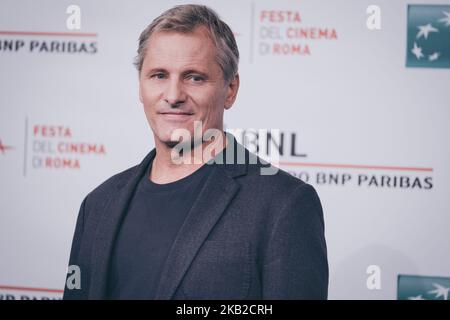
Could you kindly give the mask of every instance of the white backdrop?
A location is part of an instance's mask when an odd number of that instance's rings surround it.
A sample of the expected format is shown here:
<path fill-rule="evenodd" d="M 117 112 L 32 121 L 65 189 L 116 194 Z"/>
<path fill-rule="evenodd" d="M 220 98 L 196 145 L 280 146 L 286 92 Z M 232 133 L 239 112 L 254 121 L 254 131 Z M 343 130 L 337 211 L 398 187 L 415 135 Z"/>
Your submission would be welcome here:
<path fill-rule="evenodd" d="M 406 67 L 407 4 L 434 3 L 425 0 L 259 1 L 217 1 L 200 2 L 213 7 L 235 32 L 241 55 L 240 68 L 241 86 L 236 104 L 225 115 L 226 128 L 280 129 L 286 139 L 295 137 L 295 153 L 303 156 L 292 156 L 287 146 L 279 166 L 295 175 L 303 177 L 316 187 L 323 204 L 329 254 L 331 299 L 396 299 L 398 274 L 450 276 L 449 206 L 450 174 L 449 130 L 450 108 L 450 69 Z M 32 1 L 0 0 L 0 21 L 0 294 L 2 298 L 53 298 L 61 296 L 75 223 L 80 203 L 87 193 L 111 175 L 138 163 L 153 146 L 153 138 L 138 98 L 137 72 L 132 65 L 140 32 L 159 14 L 182 1 Z M 368 30 L 366 8 L 373 3 L 381 8 L 381 30 Z M 81 30 L 68 30 L 66 9 L 73 3 L 81 8 Z M 369 290 L 366 285 L 368 265 L 380 266 L 381 289 Z M 288 38 L 290 28 L 307 30 L 308 38 Z M 329 180 L 330 174 L 339 179 L 337 184 Z"/>

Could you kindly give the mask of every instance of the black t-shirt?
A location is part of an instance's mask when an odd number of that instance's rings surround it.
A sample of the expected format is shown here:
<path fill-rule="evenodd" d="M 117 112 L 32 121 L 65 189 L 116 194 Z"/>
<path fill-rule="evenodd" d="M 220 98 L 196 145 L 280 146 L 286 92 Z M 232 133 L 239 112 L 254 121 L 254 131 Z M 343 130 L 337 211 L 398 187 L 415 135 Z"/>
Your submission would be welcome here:
<path fill-rule="evenodd" d="M 209 164 L 204 165 L 193 173 L 177 181 L 165 184 L 157 184 L 148 179 L 151 168 L 151 163 L 147 172 L 138 184 L 127 213 L 122 223 L 116 239 L 109 270 L 108 293 L 109 299 L 154 299 L 163 266 L 173 242 L 190 209 L 199 194 L 204 183 L 214 166 Z"/>

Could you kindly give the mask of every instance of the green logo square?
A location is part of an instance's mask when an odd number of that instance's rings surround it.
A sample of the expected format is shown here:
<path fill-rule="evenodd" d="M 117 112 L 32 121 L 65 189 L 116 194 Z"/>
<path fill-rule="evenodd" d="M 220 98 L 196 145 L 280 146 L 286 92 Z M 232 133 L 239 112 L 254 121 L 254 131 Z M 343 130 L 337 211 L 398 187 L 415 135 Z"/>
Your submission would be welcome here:
<path fill-rule="evenodd" d="M 421 276 L 405 275 L 399 275 L 397 285 L 397 300 L 450 300 L 450 278 L 442 277 Z"/>
<path fill-rule="evenodd" d="M 450 5 L 408 5 L 407 24 L 407 52 L 406 67 L 412 67 L 445 68 L 450 68 Z"/>

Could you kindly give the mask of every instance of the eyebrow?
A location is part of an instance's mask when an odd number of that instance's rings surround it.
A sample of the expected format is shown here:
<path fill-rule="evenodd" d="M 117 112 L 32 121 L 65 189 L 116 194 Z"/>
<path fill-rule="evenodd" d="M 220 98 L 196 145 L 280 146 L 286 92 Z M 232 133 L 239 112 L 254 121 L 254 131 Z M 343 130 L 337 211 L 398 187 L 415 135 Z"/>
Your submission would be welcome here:
<path fill-rule="evenodd" d="M 187 70 L 182 72 L 182 76 L 185 76 L 189 74 L 198 74 L 204 77 L 208 77 L 207 73 L 206 72 L 194 69 L 189 69 Z M 162 68 L 154 68 L 146 72 L 146 75 L 149 76 L 156 73 L 163 73 L 167 74 L 169 73 L 166 69 Z"/>
<path fill-rule="evenodd" d="M 160 73 L 168 73 L 167 70 L 166 70 L 162 68 L 155 68 L 150 70 L 145 73 L 147 75 L 145 76 L 150 76 L 151 74 Z"/>

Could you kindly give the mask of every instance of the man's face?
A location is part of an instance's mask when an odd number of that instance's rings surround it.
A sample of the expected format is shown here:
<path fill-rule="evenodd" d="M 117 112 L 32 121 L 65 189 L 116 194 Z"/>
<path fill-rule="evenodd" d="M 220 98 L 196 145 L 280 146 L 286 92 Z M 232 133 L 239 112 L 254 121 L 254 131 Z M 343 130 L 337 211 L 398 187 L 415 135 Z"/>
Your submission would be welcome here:
<path fill-rule="evenodd" d="M 147 119 L 155 137 L 155 144 L 159 142 L 169 146 L 174 142 L 171 138 L 172 132 L 176 129 L 186 129 L 194 137 L 194 121 L 202 121 L 202 133 L 211 128 L 223 130 L 223 112 L 232 106 L 236 96 L 239 84 L 238 76 L 229 84 L 225 83 L 222 71 L 216 60 L 217 50 L 212 40 L 207 36 L 206 29 L 199 27 L 190 33 L 164 32 L 155 32 L 149 39 L 146 53 L 140 75 L 140 99 L 143 104 Z"/>

